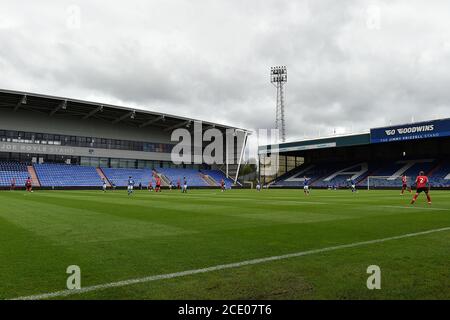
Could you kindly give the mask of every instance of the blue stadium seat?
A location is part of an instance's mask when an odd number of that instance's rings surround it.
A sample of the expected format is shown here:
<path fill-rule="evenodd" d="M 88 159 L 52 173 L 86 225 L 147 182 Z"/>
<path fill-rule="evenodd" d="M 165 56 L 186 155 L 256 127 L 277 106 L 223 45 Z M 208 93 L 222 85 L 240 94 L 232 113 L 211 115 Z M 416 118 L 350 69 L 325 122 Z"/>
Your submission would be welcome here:
<path fill-rule="evenodd" d="M 11 183 L 14 179 L 16 186 L 24 186 L 25 182 L 29 175 L 27 167 L 27 164 L 23 163 L 13 162 L 0 162 L 0 186 L 4 187 L 7 186 L 11 186 Z"/>
<path fill-rule="evenodd" d="M 103 172 L 108 179 L 111 184 L 113 183 L 119 187 L 127 186 L 128 180 L 131 175 L 135 183 L 135 186 L 138 186 L 140 182 L 144 186 L 148 186 L 151 179 L 154 185 L 153 173 L 151 169 L 142 169 L 108 168 L 101 168 Z"/>
<path fill-rule="evenodd" d="M 310 180 L 311 187 L 317 187 L 321 188 L 330 186 L 343 187 L 350 185 L 348 181 L 353 175 L 339 175 L 328 181 L 324 180 L 332 174 L 355 164 L 347 163 L 322 163 L 320 164 L 306 164 L 299 167 L 278 178 L 273 184 L 276 186 L 284 186 L 299 187 L 303 186 L 303 182 L 299 179 L 306 175 Z M 370 184 L 372 188 L 383 187 L 390 188 L 397 187 L 401 187 L 401 178 L 392 180 L 387 178 L 393 175 L 400 169 L 405 166 L 405 160 L 398 160 L 384 163 L 376 162 L 368 162 L 368 171 L 356 178 L 357 185 L 365 187 L 368 182 L 367 180 L 369 176 L 386 177 L 372 180 Z M 424 171 L 429 177 L 430 183 L 432 187 L 450 187 L 450 161 L 428 160 L 420 160 L 420 163 L 416 163 L 407 169 L 404 174 L 410 178 L 409 185 L 413 184 L 413 179 L 417 176 L 420 171 Z"/>
<path fill-rule="evenodd" d="M 233 185 L 234 181 L 226 177 L 225 173 L 219 170 L 201 170 L 202 173 L 209 176 L 214 179 L 217 183 L 217 184 L 219 187 L 222 179 L 225 181 L 226 188 L 230 188 Z"/>
<path fill-rule="evenodd" d="M 42 187 L 100 187 L 102 184 L 101 178 L 97 172 L 95 167 L 90 167 L 73 165 L 57 164 L 35 164 L 34 167 Z"/>
<path fill-rule="evenodd" d="M 432 187 L 450 187 L 450 161 L 444 160 L 439 163 L 431 172 L 429 176 L 430 183 Z"/>
<path fill-rule="evenodd" d="M 188 186 L 193 186 L 197 187 L 210 186 L 201 176 L 200 171 L 193 169 L 171 168 L 158 168 L 156 172 L 161 173 L 165 176 L 175 184 L 179 181 L 183 184 L 183 177 L 186 177 Z"/>

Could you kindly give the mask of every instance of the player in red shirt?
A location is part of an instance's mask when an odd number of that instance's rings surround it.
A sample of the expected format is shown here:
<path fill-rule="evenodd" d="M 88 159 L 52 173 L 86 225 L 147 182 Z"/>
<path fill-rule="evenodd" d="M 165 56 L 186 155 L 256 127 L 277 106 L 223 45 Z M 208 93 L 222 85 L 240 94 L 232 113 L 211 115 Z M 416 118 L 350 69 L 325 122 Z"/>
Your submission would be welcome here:
<path fill-rule="evenodd" d="M 156 183 L 155 192 L 161 192 L 161 178 L 158 176 L 156 176 Z"/>
<path fill-rule="evenodd" d="M 225 190 L 225 182 L 223 178 L 221 181 L 221 191 L 224 192 Z"/>
<path fill-rule="evenodd" d="M 421 192 L 425 192 L 429 204 L 431 205 L 431 198 L 429 194 L 429 189 L 430 189 L 428 177 L 426 176 L 425 175 L 423 171 L 421 171 L 416 179 L 416 187 L 417 185 L 416 193 L 413 198 L 411 202 L 411 205 L 415 203 L 418 197 Z"/>
<path fill-rule="evenodd" d="M 179 178 L 177 181 L 177 189 L 180 189 L 181 183 Z"/>
<path fill-rule="evenodd" d="M 404 175 L 402 177 L 402 188 L 401 195 L 404 195 L 405 190 L 409 189 L 410 194 L 412 192 L 411 188 L 408 189 L 407 183 L 407 177 L 408 176 Z"/>
<path fill-rule="evenodd" d="M 32 192 L 32 182 L 30 177 L 28 177 L 25 183 L 26 191 L 28 192 Z"/>
<path fill-rule="evenodd" d="M 151 191 L 153 191 L 152 180 L 149 181 L 148 189 L 149 193 Z"/>

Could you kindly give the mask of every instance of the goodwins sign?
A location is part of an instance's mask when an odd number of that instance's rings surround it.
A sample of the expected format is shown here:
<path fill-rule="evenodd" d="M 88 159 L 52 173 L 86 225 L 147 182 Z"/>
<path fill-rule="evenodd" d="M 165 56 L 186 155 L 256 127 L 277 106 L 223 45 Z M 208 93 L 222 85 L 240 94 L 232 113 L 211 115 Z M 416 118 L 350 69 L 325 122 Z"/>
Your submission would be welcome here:
<path fill-rule="evenodd" d="M 450 119 L 445 119 L 443 120 L 439 120 L 427 122 L 415 123 L 416 124 L 398 126 L 372 129 L 371 132 L 371 143 L 378 143 L 400 141 L 409 140 L 430 138 L 450 136 Z"/>

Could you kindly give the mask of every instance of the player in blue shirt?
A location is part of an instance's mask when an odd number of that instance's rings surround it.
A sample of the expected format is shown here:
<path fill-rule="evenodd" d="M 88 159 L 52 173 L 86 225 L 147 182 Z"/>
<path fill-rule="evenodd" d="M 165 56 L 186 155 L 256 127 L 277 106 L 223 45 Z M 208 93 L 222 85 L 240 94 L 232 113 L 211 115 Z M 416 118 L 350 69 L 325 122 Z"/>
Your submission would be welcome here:
<path fill-rule="evenodd" d="M 305 195 L 309 195 L 310 193 L 309 186 L 309 182 L 310 178 L 309 180 L 305 175 L 304 178 L 304 182 L 303 180 L 304 188 L 304 193 Z"/>
<path fill-rule="evenodd" d="M 133 192 L 135 182 L 134 181 L 131 176 L 130 176 L 128 180 L 128 195 L 131 195 Z"/>
<path fill-rule="evenodd" d="M 352 193 L 355 193 L 357 191 L 356 188 L 356 184 L 354 179 L 352 179 L 350 180 L 351 188 Z"/>

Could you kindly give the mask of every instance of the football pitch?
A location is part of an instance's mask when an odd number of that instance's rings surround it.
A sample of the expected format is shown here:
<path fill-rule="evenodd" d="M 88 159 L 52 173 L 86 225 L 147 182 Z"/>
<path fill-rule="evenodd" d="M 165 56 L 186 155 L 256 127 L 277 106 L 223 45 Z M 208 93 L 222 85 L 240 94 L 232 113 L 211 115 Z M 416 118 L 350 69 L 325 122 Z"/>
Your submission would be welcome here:
<path fill-rule="evenodd" d="M 190 190 L 188 194 L 166 190 L 158 194 L 138 190 L 130 198 L 123 189 L 104 193 L 97 191 L 37 191 L 31 194 L 20 191 L 0 191 L 0 298 L 81 299 L 450 299 L 450 192 L 432 190 L 433 206 L 427 206 L 423 193 L 415 206 L 409 206 L 410 194 L 401 197 L 398 191 L 359 191 L 356 195 L 346 190 L 314 190 L 307 198 L 301 190 L 232 190 L 222 193 L 217 190 Z M 82 290 L 69 291 L 66 286 L 67 268 L 72 265 L 80 266 Z M 367 268 L 373 265 L 379 266 L 381 273 L 381 289 L 369 290 L 367 286 Z"/>

